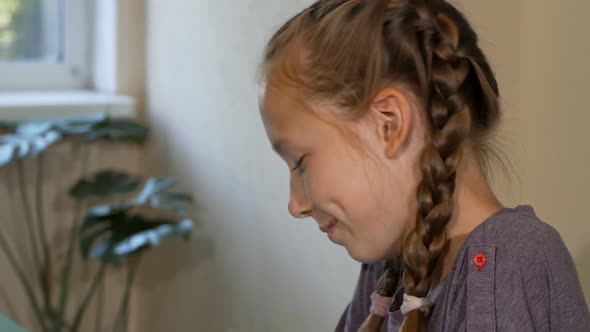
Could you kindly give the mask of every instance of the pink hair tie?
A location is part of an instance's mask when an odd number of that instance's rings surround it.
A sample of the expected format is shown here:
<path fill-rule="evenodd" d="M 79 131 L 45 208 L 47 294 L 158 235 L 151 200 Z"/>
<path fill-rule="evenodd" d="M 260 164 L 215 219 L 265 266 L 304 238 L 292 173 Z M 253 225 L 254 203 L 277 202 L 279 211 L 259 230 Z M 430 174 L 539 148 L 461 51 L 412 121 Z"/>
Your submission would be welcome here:
<path fill-rule="evenodd" d="M 372 304 L 370 308 L 370 312 L 374 314 L 382 317 L 386 317 L 387 314 L 387 310 L 389 306 L 392 302 L 393 301 L 393 297 L 386 297 L 382 296 L 375 291 L 371 294 L 371 298 Z"/>
<path fill-rule="evenodd" d="M 407 315 L 410 311 L 418 310 L 422 311 L 427 316 L 429 316 L 432 306 L 433 308 L 434 303 L 425 297 L 420 298 L 404 293 L 403 296 L 403 302 L 400 308 L 403 315 Z"/>

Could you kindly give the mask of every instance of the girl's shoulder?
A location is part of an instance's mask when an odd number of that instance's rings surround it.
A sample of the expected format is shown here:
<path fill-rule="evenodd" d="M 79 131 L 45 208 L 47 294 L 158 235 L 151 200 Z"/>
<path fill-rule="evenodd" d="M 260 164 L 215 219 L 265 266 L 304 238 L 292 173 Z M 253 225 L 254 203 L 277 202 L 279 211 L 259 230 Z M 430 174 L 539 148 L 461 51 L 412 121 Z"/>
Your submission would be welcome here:
<path fill-rule="evenodd" d="M 568 328 L 575 330 L 584 330 L 590 326 L 590 318 L 573 259 L 557 230 L 539 218 L 532 207 L 528 205 L 521 205 L 514 208 L 504 208 L 475 228 L 465 241 L 458 255 L 453 268 L 446 281 L 444 296 L 441 300 L 439 311 L 434 313 L 437 319 L 444 320 L 453 326 L 451 330 L 459 327 L 452 324 L 472 324 L 475 330 L 485 330 L 491 326 L 497 326 L 499 330 L 540 330 Z M 563 320 L 567 316 L 575 320 Z M 493 310 L 478 310 L 493 307 Z"/>
<path fill-rule="evenodd" d="M 558 231 L 552 226 L 540 219 L 530 205 L 520 205 L 514 208 L 503 208 L 474 229 L 465 241 L 455 264 L 454 271 L 465 270 L 459 274 L 464 276 L 474 268 L 480 269 L 486 265 L 493 265 L 495 277 L 500 280 L 505 276 L 513 279 L 517 278 L 530 279 L 529 275 L 555 277 L 559 278 L 562 273 L 576 274 L 575 264 L 568 249 Z"/>
<path fill-rule="evenodd" d="M 563 243 L 562 239 L 558 231 L 554 227 L 543 221 L 539 218 L 533 208 L 529 205 L 520 205 L 514 208 L 503 208 L 475 228 L 465 241 L 464 246 L 483 245 L 490 244 L 499 249 L 510 250 L 511 248 L 528 251 L 533 250 L 538 250 L 540 245 L 545 250 L 550 250 L 554 247 L 561 247 Z"/>

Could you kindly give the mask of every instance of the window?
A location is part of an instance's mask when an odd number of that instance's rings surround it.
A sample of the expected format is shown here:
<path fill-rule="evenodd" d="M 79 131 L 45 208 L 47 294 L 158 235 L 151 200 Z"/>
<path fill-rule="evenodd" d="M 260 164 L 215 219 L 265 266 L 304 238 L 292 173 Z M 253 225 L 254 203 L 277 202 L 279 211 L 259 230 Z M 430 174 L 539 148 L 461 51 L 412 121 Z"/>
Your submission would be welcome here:
<path fill-rule="evenodd" d="M 0 0 L 0 90 L 44 90 L 77 89 L 88 87 L 90 80 L 89 51 L 90 22 L 87 7 L 89 0 Z"/>

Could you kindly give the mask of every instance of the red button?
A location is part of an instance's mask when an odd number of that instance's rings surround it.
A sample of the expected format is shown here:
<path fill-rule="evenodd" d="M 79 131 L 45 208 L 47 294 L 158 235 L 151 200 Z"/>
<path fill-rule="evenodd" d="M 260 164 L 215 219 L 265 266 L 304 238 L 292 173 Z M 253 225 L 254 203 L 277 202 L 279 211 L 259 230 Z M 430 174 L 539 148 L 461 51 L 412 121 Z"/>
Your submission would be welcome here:
<path fill-rule="evenodd" d="M 481 269 L 486 263 L 487 262 L 487 258 L 485 254 L 483 253 L 479 253 L 475 255 L 474 260 L 475 265 L 480 269 L 477 270 L 481 270 Z"/>

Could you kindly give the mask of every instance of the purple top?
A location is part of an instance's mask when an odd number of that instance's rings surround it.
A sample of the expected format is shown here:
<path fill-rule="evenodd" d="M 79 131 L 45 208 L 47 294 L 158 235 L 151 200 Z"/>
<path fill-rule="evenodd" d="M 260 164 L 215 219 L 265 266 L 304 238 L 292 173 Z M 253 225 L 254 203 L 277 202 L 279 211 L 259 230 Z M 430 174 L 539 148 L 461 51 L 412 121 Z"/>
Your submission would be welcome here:
<path fill-rule="evenodd" d="M 590 331 L 590 316 L 572 258 L 558 232 L 551 226 L 541 221 L 530 206 L 522 205 L 513 209 L 503 208 L 474 229 L 464 242 L 450 272 L 427 296 L 434 304 L 429 323 L 429 331 Z M 384 263 L 362 264 L 360 274 L 354 295 L 337 324 L 335 332 L 356 332 L 370 312 L 370 294 L 374 291 Z M 398 330 L 404 317 L 399 309 L 402 302 L 403 290 L 400 283 L 382 326 L 381 332 L 393 332 Z M 486 257 L 485 262 L 476 260 Z"/>

